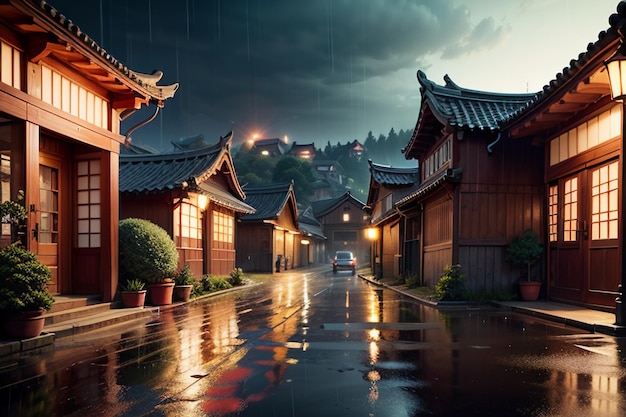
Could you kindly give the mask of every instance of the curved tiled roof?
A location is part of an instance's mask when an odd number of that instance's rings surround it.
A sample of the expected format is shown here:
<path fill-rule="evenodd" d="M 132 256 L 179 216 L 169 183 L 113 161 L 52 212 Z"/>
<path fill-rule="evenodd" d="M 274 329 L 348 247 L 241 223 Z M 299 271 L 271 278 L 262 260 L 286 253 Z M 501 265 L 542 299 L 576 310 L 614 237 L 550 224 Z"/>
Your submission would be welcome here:
<path fill-rule="evenodd" d="M 71 47 L 57 54 L 61 56 L 72 56 L 72 47 L 84 48 L 85 53 L 89 52 L 93 61 L 97 61 L 97 65 L 114 74 L 112 78 L 103 84 L 124 84 L 134 90 L 138 91 L 155 100 L 160 104 L 166 99 L 173 97 L 178 87 L 178 83 L 165 86 L 156 85 L 163 75 L 161 71 L 155 71 L 151 74 L 145 74 L 131 70 L 110 54 L 95 41 L 85 33 L 71 20 L 61 13 L 45 0 L 12 0 L 11 4 L 25 13 L 35 13 L 41 17 L 40 25 L 45 21 L 50 30 L 54 31 L 59 38 L 71 43 Z M 67 60 L 70 66 L 76 61 L 73 57 Z M 87 73 L 93 69 L 82 68 Z M 97 72 L 94 68 L 94 73 L 97 79 Z"/>
<path fill-rule="evenodd" d="M 403 168 L 399 168 L 386 165 L 377 164 L 368 159 L 371 176 L 377 183 L 390 186 L 406 186 L 413 185 L 419 182 L 419 171 L 418 167 L 412 168 L 407 167 Z"/>
<path fill-rule="evenodd" d="M 218 143 L 203 148 L 177 152 L 153 154 L 120 154 L 119 185 L 120 192 L 151 192 L 183 188 L 185 182 L 191 187 L 200 184 L 215 172 L 229 156 L 229 146 L 232 139 L 232 131 L 221 139 Z"/>
<path fill-rule="evenodd" d="M 324 216 L 333 210 L 337 207 L 346 202 L 351 201 L 358 206 L 363 207 L 365 206 L 365 204 L 352 195 L 348 190 L 342 195 L 336 198 L 327 199 L 315 201 L 311 202 L 311 206 L 315 217 L 319 218 Z"/>
<path fill-rule="evenodd" d="M 535 93 L 516 94 L 496 93 L 473 90 L 460 87 L 452 81 L 447 74 L 444 78 L 446 85 L 438 85 L 428 79 L 423 71 L 418 70 L 417 77 L 421 87 L 422 102 L 417 123 L 411 138 L 406 147 L 402 150 L 406 159 L 418 158 L 432 146 L 436 138 L 440 136 L 442 128 L 449 127 L 462 131 L 477 131 L 494 132 L 500 130 L 499 123 L 526 106 L 536 97 Z"/>
<path fill-rule="evenodd" d="M 276 219 L 283 210 L 291 196 L 295 200 L 295 196 L 292 183 L 275 184 L 243 187 L 246 195 L 245 203 L 254 208 L 256 212 L 252 214 L 245 215 L 241 217 L 241 221 L 252 221 Z"/>
<path fill-rule="evenodd" d="M 467 130 L 475 130 L 494 131 L 498 130 L 500 121 L 504 120 L 517 111 L 535 98 L 536 93 L 511 94 L 486 92 L 462 88 L 453 82 L 448 75 L 444 76 L 445 85 L 441 86 L 427 79 L 424 72 L 418 70 L 417 77 L 421 86 L 422 102 L 431 107 L 434 115 L 445 125 Z"/>

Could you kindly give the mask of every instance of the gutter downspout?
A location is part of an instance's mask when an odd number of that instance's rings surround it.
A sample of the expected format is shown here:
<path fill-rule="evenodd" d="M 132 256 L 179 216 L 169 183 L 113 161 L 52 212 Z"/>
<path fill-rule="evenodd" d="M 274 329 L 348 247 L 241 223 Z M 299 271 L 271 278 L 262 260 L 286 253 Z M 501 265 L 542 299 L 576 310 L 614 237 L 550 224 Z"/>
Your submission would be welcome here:
<path fill-rule="evenodd" d="M 157 104 L 154 114 L 145 120 L 141 122 L 130 128 L 127 132 L 125 136 L 124 144 L 127 148 L 129 146 L 132 140 L 130 136 L 134 131 L 141 127 L 142 127 L 151 122 L 155 119 L 158 114 L 160 109 L 162 106 Z"/>
<path fill-rule="evenodd" d="M 494 141 L 488 145 L 487 146 L 487 151 L 490 156 L 493 152 L 493 147 L 498 143 L 501 138 L 501 132 L 498 132 L 498 135 L 495 141 Z"/>

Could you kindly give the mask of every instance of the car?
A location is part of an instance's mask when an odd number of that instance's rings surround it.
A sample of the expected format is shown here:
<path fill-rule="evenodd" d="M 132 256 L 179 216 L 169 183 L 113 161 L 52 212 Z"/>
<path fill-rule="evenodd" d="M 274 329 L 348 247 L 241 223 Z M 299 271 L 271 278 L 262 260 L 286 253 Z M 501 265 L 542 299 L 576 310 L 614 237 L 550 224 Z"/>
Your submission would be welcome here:
<path fill-rule="evenodd" d="M 333 273 L 336 274 L 340 270 L 348 270 L 352 272 L 352 276 L 356 274 L 356 259 L 351 251 L 337 251 L 333 259 L 332 263 L 333 269 Z"/>

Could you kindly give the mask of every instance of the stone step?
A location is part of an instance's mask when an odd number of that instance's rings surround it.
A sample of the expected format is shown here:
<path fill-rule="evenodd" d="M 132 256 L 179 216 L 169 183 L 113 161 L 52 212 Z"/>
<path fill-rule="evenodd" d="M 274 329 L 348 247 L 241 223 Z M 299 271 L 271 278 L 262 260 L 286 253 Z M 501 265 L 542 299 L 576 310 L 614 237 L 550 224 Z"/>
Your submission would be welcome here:
<path fill-rule="evenodd" d="M 101 314 L 107 312 L 117 305 L 117 303 L 103 303 L 88 305 L 84 305 L 80 306 L 80 302 L 78 307 L 68 308 L 64 308 L 58 311 L 52 310 L 45 315 L 45 325 L 58 324 L 67 321 L 75 320 L 79 318 L 90 316 L 96 316 Z"/>
<path fill-rule="evenodd" d="M 100 295 L 55 295 L 54 297 L 55 301 L 49 313 L 55 313 L 60 311 L 73 309 L 83 307 L 100 303 Z"/>

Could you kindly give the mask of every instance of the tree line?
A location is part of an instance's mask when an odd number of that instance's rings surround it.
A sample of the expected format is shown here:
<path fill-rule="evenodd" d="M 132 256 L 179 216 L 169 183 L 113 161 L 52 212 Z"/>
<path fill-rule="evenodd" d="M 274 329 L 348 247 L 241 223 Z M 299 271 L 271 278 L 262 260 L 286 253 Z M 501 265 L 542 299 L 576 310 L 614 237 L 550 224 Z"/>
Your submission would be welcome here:
<path fill-rule="evenodd" d="M 367 198 L 370 177 L 368 159 L 380 164 L 398 167 L 416 166 L 416 160 L 409 161 L 405 159 L 402 150 L 408 143 L 412 135 L 412 130 L 400 130 L 397 134 L 392 127 L 387 135 L 381 134 L 376 138 L 371 131 L 363 141 L 357 141 L 365 148 L 359 158 L 352 151 L 355 141 L 338 142 L 333 146 L 329 140 L 323 150 L 316 147 L 315 157 L 325 160 L 336 161 L 342 169 L 342 173 L 345 179 L 344 185 L 356 198 L 364 202 Z M 240 149 L 234 153 L 233 159 L 239 182 L 243 187 L 293 181 L 296 198 L 299 204 L 306 205 L 312 201 L 316 179 L 311 161 L 285 155 L 273 158 Z"/>

